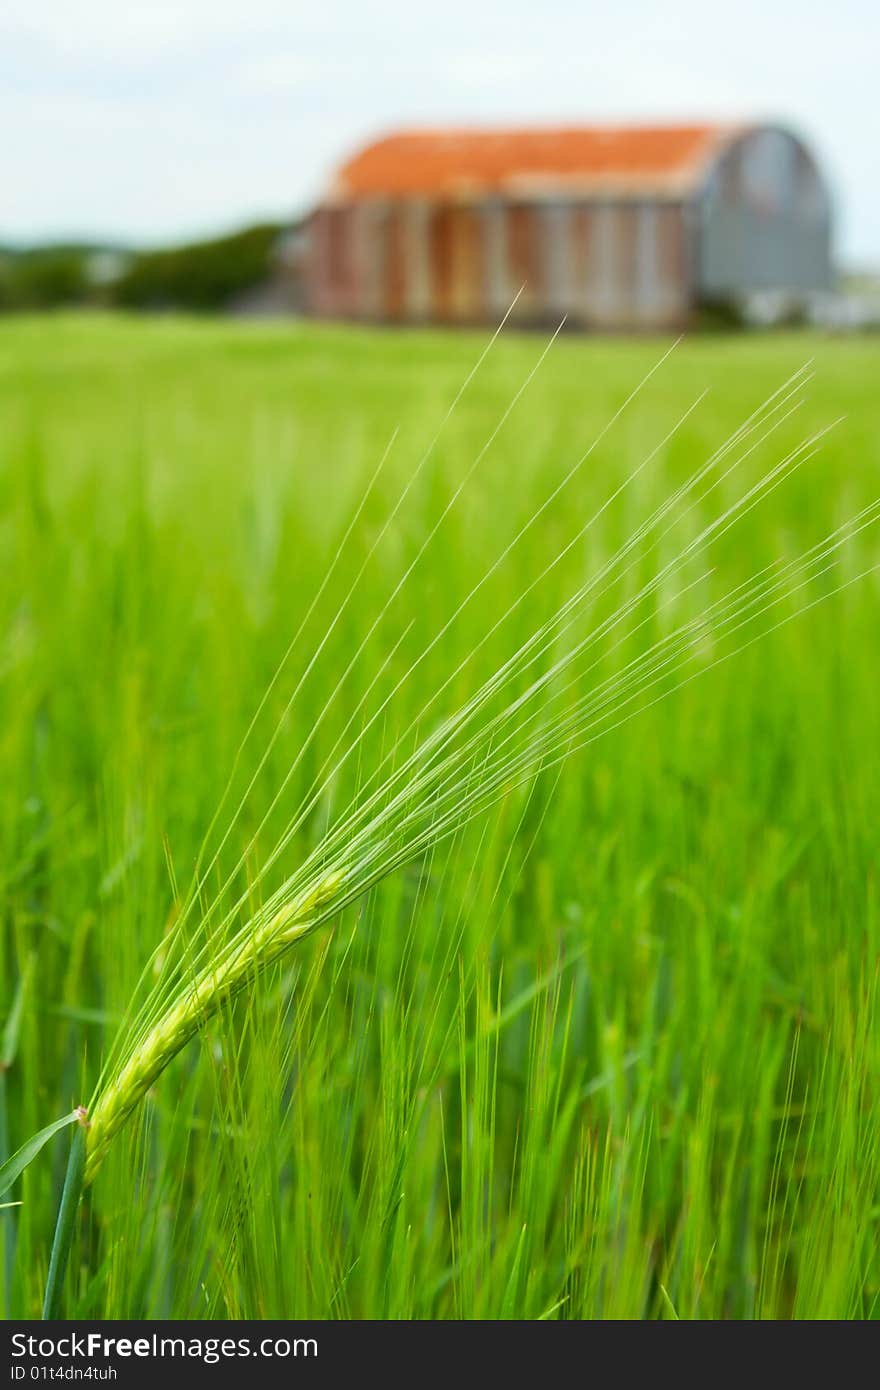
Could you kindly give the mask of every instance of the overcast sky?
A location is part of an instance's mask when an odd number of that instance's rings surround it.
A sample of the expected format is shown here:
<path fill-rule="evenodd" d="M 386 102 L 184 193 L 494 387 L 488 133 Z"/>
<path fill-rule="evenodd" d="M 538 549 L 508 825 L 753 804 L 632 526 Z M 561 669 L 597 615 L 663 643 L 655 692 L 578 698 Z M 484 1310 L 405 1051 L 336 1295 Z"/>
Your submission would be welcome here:
<path fill-rule="evenodd" d="M 261 217 L 287 217 L 308 206 L 336 161 L 367 138 L 395 125 L 752 117 L 782 119 L 806 135 L 825 166 L 838 202 L 838 247 L 848 262 L 880 264 L 880 99 L 880 3 L 876 0 L 733 0 L 710 3 L 705 0 L 419 0 L 251 0 L 231 6 L 220 0 L 182 0 L 129 5 L 113 0 L 0 0 L 0 242 L 75 236 L 102 237 L 146 245 L 221 230 Z"/>

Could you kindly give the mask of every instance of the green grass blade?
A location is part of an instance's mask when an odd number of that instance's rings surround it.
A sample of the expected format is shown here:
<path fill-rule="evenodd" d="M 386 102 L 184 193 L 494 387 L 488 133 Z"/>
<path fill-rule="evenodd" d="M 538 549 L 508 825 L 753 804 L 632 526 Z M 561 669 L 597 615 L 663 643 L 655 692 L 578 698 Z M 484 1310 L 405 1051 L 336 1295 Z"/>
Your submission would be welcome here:
<path fill-rule="evenodd" d="M 7 1071 L 13 1065 L 17 1051 L 25 1001 L 35 966 L 35 956 L 30 955 L 20 977 L 11 1009 L 7 1017 L 0 1044 L 0 1071 Z"/>
<path fill-rule="evenodd" d="M 35 1134 L 0 1166 L 0 1197 L 5 1194 L 51 1138 L 62 1129 L 83 1118 L 83 1110 L 79 1107 Z"/>

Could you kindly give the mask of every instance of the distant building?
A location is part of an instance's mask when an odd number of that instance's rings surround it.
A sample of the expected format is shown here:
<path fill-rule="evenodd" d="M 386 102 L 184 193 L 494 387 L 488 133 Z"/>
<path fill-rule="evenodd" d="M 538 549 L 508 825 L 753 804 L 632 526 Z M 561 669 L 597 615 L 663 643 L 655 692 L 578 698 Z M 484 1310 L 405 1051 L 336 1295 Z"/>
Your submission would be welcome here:
<path fill-rule="evenodd" d="M 774 126 L 697 126 L 538 129 L 503 132 L 431 131 L 395 134 L 369 145 L 341 167 L 311 218 L 304 272 L 306 307 L 316 315 L 393 322 L 498 322 L 522 287 L 513 315 L 519 322 L 555 323 L 563 316 L 584 327 L 632 329 L 668 327 L 687 323 L 702 305 L 739 305 L 768 291 L 803 300 L 830 284 L 830 204 L 824 181 L 809 150 L 794 134 Z"/>

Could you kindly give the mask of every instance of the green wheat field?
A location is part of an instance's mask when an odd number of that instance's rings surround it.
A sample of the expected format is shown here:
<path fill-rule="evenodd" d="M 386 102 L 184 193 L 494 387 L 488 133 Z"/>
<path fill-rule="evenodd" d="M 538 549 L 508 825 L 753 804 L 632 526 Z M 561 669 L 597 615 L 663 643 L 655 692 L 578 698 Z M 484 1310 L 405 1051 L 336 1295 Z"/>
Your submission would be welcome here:
<path fill-rule="evenodd" d="M 234 995 L 154 1074 L 95 1162 L 76 1220 L 63 1296 L 65 1316 L 85 1318 L 872 1318 L 880 1312 L 880 858 L 880 525 L 841 527 L 880 497 L 877 342 L 794 335 L 706 337 L 670 343 L 504 334 L 487 351 L 488 335 L 93 316 L 0 323 L 0 1159 L 115 1081 L 113 1044 L 259 915 L 288 879 L 335 834 L 347 855 L 348 810 L 397 767 L 403 790 L 372 834 L 379 858 L 315 882 L 327 918 Z M 39 1317 L 71 1129 L 52 1137 L 0 1201 L 0 1309 L 5 1317 Z M 487 706 L 475 754 L 439 789 L 418 775 L 419 747 L 579 591 L 572 618 Z M 638 529 L 808 361 L 773 418 L 647 533 Z M 765 605 L 763 588 L 739 629 L 699 618 L 754 579 L 792 564 Z M 603 634 L 575 672 L 565 666 L 520 713 L 506 706 L 587 631 Z M 563 713 L 591 681 L 608 695 L 574 739 Z M 838 421 L 774 487 L 760 482 L 801 443 Z M 703 530 L 761 485 L 754 504 L 702 545 Z M 844 539 L 801 579 L 797 559 L 831 534 Z M 554 756 L 531 756 L 534 705 Z M 589 585 L 621 551 L 629 557 L 606 584 Z"/>

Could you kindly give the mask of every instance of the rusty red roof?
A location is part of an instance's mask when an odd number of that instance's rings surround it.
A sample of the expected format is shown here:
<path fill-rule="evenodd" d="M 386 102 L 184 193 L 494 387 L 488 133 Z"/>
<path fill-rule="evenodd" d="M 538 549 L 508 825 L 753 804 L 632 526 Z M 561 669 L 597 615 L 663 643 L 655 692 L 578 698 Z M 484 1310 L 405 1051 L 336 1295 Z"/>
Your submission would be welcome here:
<path fill-rule="evenodd" d="M 710 124 L 694 125 L 536 128 L 489 131 L 465 129 L 406 131 L 388 136 L 364 148 L 340 168 L 331 191 L 337 196 L 355 198 L 376 196 L 409 197 L 525 191 L 548 192 L 561 187 L 654 189 L 694 183 L 718 148 L 732 138 L 733 127 Z"/>

